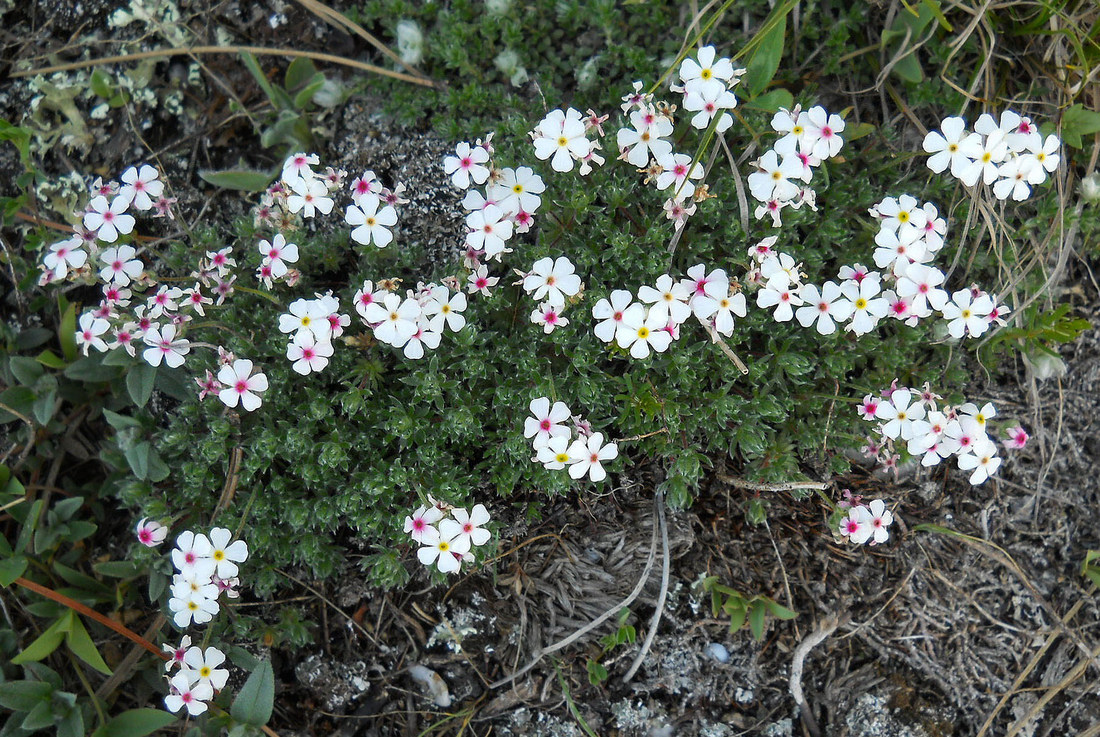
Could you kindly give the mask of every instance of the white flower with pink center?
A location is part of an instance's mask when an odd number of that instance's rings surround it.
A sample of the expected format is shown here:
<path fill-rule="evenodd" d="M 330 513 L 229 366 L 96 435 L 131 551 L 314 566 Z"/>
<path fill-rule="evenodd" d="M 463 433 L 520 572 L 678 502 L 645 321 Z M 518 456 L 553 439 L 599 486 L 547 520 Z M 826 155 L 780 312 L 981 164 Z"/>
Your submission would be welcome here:
<path fill-rule="evenodd" d="M 155 367 L 160 365 L 162 361 L 171 368 L 177 368 L 185 362 L 184 356 L 190 352 L 190 343 L 186 339 L 176 338 L 176 326 L 171 324 L 160 326 L 151 326 L 143 335 L 143 342 L 150 347 L 143 352 L 143 358 L 146 362 Z"/>
<path fill-rule="evenodd" d="M 551 439 L 557 437 L 570 437 L 571 429 L 562 424 L 571 418 L 571 412 L 563 402 L 558 401 L 551 406 L 549 397 L 540 397 L 531 401 L 529 408 L 532 416 L 525 419 L 524 430 L 524 436 L 532 440 L 533 446 L 537 449 L 548 444 Z"/>
<path fill-rule="evenodd" d="M 874 532 L 871 524 L 871 516 L 867 507 L 859 506 L 849 509 L 848 515 L 842 522 L 839 530 L 839 534 L 855 544 L 865 544 Z"/>
<path fill-rule="evenodd" d="M 1028 443 L 1030 436 L 1021 426 L 1015 426 L 1007 430 L 1008 438 L 1002 442 L 1007 449 L 1018 450 L 1023 449 Z"/>
<path fill-rule="evenodd" d="M 816 139 L 812 149 L 808 152 L 817 158 L 823 160 L 837 155 L 843 146 L 843 140 L 840 134 L 845 130 L 845 124 L 842 118 L 835 114 L 829 114 L 822 106 L 814 106 L 807 111 L 806 120 L 807 138 Z"/>
<path fill-rule="evenodd" d="M 179 305 L 177 301 L 183 294 L 182 290 L 176 287 L 171 287 L 164 285 L 159 288 L 158 291 L 147 299 L 148 313 L 151 318 L 156 318 L 160 317 L 166 313 L 174 312 L 178 309 Z"/>
<path fill-rule="evenodd" d="M 471 294 L 478 293 L 484 296 L 491 296 L 490 289 L 496 286 L 500 278 L 488 274 L 487 266 L 481 265 L 467 277 L 467 291 Z"/>
<path fill-rule="evenodd" d="M 304 331 L 296 334 L 287 348 L 287 358 L 293 362 L 292 369 L 303 376 L 315 372 L 320 372 L 327 366 L 334 351 L 332 344 L 327 341 L 317 341 L 312 332 Z"/>
<path fill-rule="evenodd" d="M 88 355 L 89 348 L 94 348 L 102 353 L 108 350 L 107 343 L 100 337 L 110 329 L 110 323 L 106 320 L 88 312 L 81 315 L 79 322 L 78 329 L 75 334 L 77 344 L 82 350 L 84 355 Z"/>
<path fill-rule="evenodd" d="M 316 176 L 310 167 L 319 163 L 319 158 L 317 154 L 308 154 L 304 153 L 294 153 L 285 160 L 281 177 L 282 181 L 289 183 L 299 178 L 304 178 L 311 179 Z"/>
<path fill-rule="evenodd" d="M 135 530 L 136 536 L 139 542 L 147 547 L 155 547 L 161 543 L 166 539 L 168 532 L 168 528 L 156 521 L 143 518 L 137 524 Z"/>
<path fill-rule="evenodd" d="M 318 210 L 327 215 L 331 211 L 335 202 L 328 196 L 329 190 L 326 181 L 321 179 L 311 179 L 299 178 L 290 183 L 294 194 L 287 197 L 286 204 L 287 209 L 291 214 L 301 213 L 304 218 L 314 218 Z"/>
<path fill-rule="evenodd" d="M 128 286 L 132 279 L 136 279 L 142 272 L 144 267 L 141 261 L 136 258 L 136 251 L 133 247 L 125 245 L 106 249 L 100 253 L 99 258 L 104 267 L 99 272 L 101 278 L 108 282 L 112 282 L 122 286 Z"/>
<path fill-rule="evenodd" d="M 468 189 L 472 182 L 480 185 L 487 181 L 490 173 L 489 168 L 485 165 L 489 160 L 489 152 L 482 146 L 471 147 L 468 142 L 459 142 L 456 147 L 456 155 L 444 157 L 444 169 L 446 174 L 450 175 L 454 186 L 463 189 Z"/>
<path fill-rule="evenodd" d="M 487 258 L 491 258 L 500 254 L 507 252 L 506 243 L 513 235 L 514 224 L 506 218 L 506 213 L 496 205 L 488 205 L 483 209 L 472 212 L 466 218 L 466 225 L 470 230 L 466 237 L 467 246 L 484 251 Z"/>
<path fill-rule="evenodd" d="M 439 524 L 437 538 L 432 542 L 427 542 L 418 551 L 418 558 L 423 565 L 430 567 L 435 564 L 441 572 L 446 573 L 456 572 L 460 569 L 461 560 L 470 550 L 470 539 L 462 535 L 462 526 L 453 519 L 442 519 Z"/>
<path fill-rule="evenodd" d="M 704 173 L 703 165 L 699 162 L 692 163 L 692 157 L 685 154 L 668 153 L 657 160 L 657 164 L 663 169 L 656 179 L 656 188 L 663 191 L 672 186 L 674 198 L 685 200 L 689 199 L 694 195 L 696 186 L 692 180 L 701 179 Z"/>
<path fill-rule="evenodd" d="M 450 512 L 461 528 L 461 536 L 469 540 L 473 546 L 480 546 L 486 544 L 491 538 L 491 533 L 482 527 L 490 520 L 490 516 L 485 506 L 479 503 L 475 505 L 469 514 L 464 508 L 455 508 Z"/>
<path fill-rule="evenodd" d="M 372 170 L 367 170 L 359 177 L 353 180 L 351 187 L 351 195 L 354 203 L 359 205 L 360 199 L 369 195 L 380 196 L 383 190 L 383 186 Z"/>
<path fill-rule="evenodd" d="M 613 290 L 609 297 L 598 301 L 592 308 L 592 314 L 594 318 L 601 321 L 595 326 L 593 331 L 600 340 L 606 343 L 614 341 L 616 333 L 623 324 L 624 313 L 633 300 L 633 295 L 627 290 Z"/>
<path fill-rule="evenodd" d="M 220 400 L 229 407 L 236 407 L 239 402 L 245 411 L 253 411 L 261 406 L 262 401 L 259 394 L 268 389 L 268 381 L 265 374 L 258 372 L 253 374 L 253 361 L 245 359 L 237 359 L 230 365 L 224 366 L 219 370 L 218 379 L 225 387 L 218 394 Z"/>
<path fill-rule="evenodd" d="M 531 313 L 530 318 L 531 322 L 542 327 L 545 334 L 551 334 L 556 328 L 568 325 L 570 321 L 561 314 L 561 307 L 553 305 L 549 302 L 544 302 L 535 310 Z"/>
<path fill-rule="evenodd" d="M 366 319 L 366 312 L 370 305 L 381 302 L 388 292 L 382 289 L 375 290 L 375 287 L 372 281 L 366 279 L 360 289 L 355 292 L 354 299 L 355 309 L 362 318 Z"/>
<path fill-rule="evenodd" d="M 578 294 L 582 286 L 580 276 L 575 273 L 575 267 L 567 257 L 561 256 L 555 259 L 544 257 L 533 264 L 530 273 L 524 276 L 522 286 L 536 301 L 545 299 L 548 304 L 559 307 L 565 307 L 566 298 Z"/>
<path fill-rule="evenodd" d="M 713 315 L 718 308 L 718 300 L 729 294 L 729 278 L 723 269 L 716 269 L 707 273 L 705 264 L 697 264 L 687 270 L 687 277 L 680 282 L 688 291 L 690 295 L 688 305 L 696 316 L 701 319 L 705 319 Z"/>
<path fill-rule="evenodd" d="M 618 456 L 617 444 L 613 443 L 604 444 L 603 433 L 597 432 L 586 438 L 579 438 L 572 443 L 568 450 L 570 461 L 568 472 L 571 478 L 579 479 L 587 474 L 592 482 L 599 482 L 605 479 L 607 474 L 601 463 L 614 459 Z"/>
<path fill-rule="evenodd" d="M 106 197 L 98 196 L 91 200 L 88 211 L 84 214 L 83 221 L 84 226 L 90 230 L 95 231 L 97 240 L 107 243 L 114 243 L 118 238 L 120 234 L 128 234 L 132 232 L 136 222 L 133 216 L 125 214 L 130 202 L 121 197 L 117 196 L 109 202 Z"/>
<path fill-rule="evenodd" d="M 123 184 L 119 190 L 118 197 L 124 200 L 128 205 L 132 204 L 136 210 L 143 211 L 152 209 L 156 200 L 162 197 L 164 189 L 164 183 L 158 179 L 159 173 L 155 168 L 144 163 L 140 167 L 132 166 L 125 170 L 121 176 Z"/>
<path fill-rule="evenodd" d="M 49 247 L 49 251 L 43 259 L 43 265 L 52 274 L 54 279 L 62 279 L 66 277 L 70 268 L 77 269 L 84 266 L 87 261 L 88 255 L 83 249 L 83 239 L 75 235 L 70 238 L 53 244 Z"/>
<path fill-rule="evenodd" d="M 212 547 L 208 538 L 201 533 L 196 535 L 193 531 L 184 531 L 176 538 L 176 545 L 171 554 L 172 560 L 176 570 L 190 578 L 203 579 L 209 579 L 213 575 L 216 565 L 210 556 L 212 552 Z"/>
<path fill-rule="evenodd" d="M 208 707 L 207 701 L 213 698 L 214 694 L 213 688 L 210 683 L 200 681 L 191 686 L 190 670 L 180 672 L 170 680 L 170 686 L 171 690 L 164 700 L 167 710 L 174 713 L 186 708 L 188 716 L 197 716 L 207 711 Z"/>
<path fill-rule="evenodd" d="M 162 644 L 162 650 L 169 656 L 165 663 L 165 672 L 169 671 L 176 666 L 182 666 L 186 655 L 187 650 L 191 644 L 191 639 L 189 635 L 184 635 L 179 645 L 174 647 L 169 644 Z"/>
<path fill-rule="evenodd" d="M 404 523 L 404 531 L 416 542 L 422 545 L 432 545 L 438 538 L 438 532 L 434 526 L 444 515 L 438 507 L 422 505 L 409 516 L 406 516 Z"/>
<path fill-rule="evenodd" d="M 258 245 L 259 251 L 263 257 L 262 266 L 270 266 L 270 273 L 273 278 L 280 278 L 286 275 L 288 271 L 287 263 L 298 263 L 299 255 L 297 244 L 288 243 L 282 233 L 277 233 L 271 241 L 261 240 Z"/>

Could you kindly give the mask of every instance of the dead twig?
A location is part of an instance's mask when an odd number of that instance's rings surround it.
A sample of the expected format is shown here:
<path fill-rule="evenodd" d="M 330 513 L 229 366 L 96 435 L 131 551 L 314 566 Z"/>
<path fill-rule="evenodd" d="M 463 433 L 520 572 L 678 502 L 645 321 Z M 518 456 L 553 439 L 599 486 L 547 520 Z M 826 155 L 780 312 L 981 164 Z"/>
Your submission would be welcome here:
<path fill-rule="evenodd" d="M 810 651 L 830 636 L 842 624 L 842 619 L 833 613 L 823 619 L 818 625 L 797 647 L 793 653 L 789 683 L 789 690 L 798 707 L 800 716 L 804 725 L 813 737 L 820 737 L 820 730 L 813 715 L 811 710 L 807 708 L 801 682 L 805 661 Z"/>
<path fill-rule="evenodd" d="M 655 605 L 655 609 L 650 621 L 646 637 L 639 651 L 627 672 L 622 679 L 624 683 L 629 683 L 637 672 L 649 650 L 655 637 L 663 612 L 669 586 L 670 572 L 670 550 L 663 492 L 658 491 L 656 501 L 662 544 L 662 568 L 661 589 Z"/>

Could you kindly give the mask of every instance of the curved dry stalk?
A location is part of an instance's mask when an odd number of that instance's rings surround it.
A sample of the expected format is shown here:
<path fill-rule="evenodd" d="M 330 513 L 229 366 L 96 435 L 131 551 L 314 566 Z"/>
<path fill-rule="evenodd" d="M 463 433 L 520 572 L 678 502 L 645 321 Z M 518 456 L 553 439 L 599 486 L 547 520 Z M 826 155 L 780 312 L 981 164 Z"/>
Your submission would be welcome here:
<path fill-rule="evenodd" d="M 308 58 L 358 69 L 423 86 L 438 88 L 440 84 L 429 79 L 387 69 L 367 63 L 331 54 L 293 49 L 250 46 L 205 46 L 173 47 L 85 60 L 14 72 L 9 75 L 13 78 L 18 78 L 144 59 L 151 58 L 201 54 L 238 54 L 245 52 L 261 56 L 276 56 Z"/>

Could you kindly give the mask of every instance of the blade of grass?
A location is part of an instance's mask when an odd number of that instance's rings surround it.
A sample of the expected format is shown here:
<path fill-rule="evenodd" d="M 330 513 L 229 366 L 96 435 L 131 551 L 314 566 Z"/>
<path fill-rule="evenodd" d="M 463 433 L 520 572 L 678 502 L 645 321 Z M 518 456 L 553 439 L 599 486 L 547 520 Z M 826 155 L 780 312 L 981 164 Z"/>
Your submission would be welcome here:
<path fill-rule="evenodd" d="M 291 49 L 250 46 L 194 46 L 192 47 L 173 47 L 79 61 L 11 73 L 10 77 L 19 78 L 125 62 L 137 61 L 142 59 L 197 54 L 229 54 L 238 55 L 245 52 L 258 55 L 308 58 L 362 70 L 423 86 L 436 87 L 436 83 L 431 80 L 387 69 L 344 57 L 324 53 Z"/>

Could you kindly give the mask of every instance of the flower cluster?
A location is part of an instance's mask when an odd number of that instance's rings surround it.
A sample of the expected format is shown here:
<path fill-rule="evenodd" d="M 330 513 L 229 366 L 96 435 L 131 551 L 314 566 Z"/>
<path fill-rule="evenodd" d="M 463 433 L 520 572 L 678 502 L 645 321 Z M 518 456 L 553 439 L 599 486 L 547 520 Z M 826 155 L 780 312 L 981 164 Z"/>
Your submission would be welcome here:
<path fill-rule="evenodd" d="M 228 669 L 218 667 L 226 661 L 226 655 L 216 647 L 191 646 L 191 637 L 185 634 L 178 646 L 164 645 L 163 649 L 170 655 L 165 664 L 165 670 L 170 673 L 173 668 L 179 666 L 179 672 L 169 680 L 169 693 L 164 699 L 167 709 L 173 713 L 185 708 L 189 716 L 196 716 L 208 710 L 208 704 L 225 685 L 229 676 Z"/>
<path fill-rule="evenodd" d="M 842 519 L 838 531 L 839 535 L 858 545 L 867 544 L 874 545 L 886 542 L 889 537 L 889 526 L 893 521 L 893 515 L 882 500 L 876 499 L 865 505 L 861 502 L 860 497 L 851 495 L 849 491 L 845 490 L 845 500 L 840 502 L 839 506 L 848 510 L 847 516 Z"/>
<path fill-rule="evenodd" d="M 396 290 L 398 280 L 387 280 L 376 285 L 368 279 L 355 294 L 355 308 L 364 324 L 370 327 L 377 340 L 403 350 L 405 357 L 412 359 L 423 358 L 426 349 L 438 348 L 445 329 L 456 333 L 467 324 L 462 312 L 468 307 L 467 296 L 456 287 L 454 293 L 445 285 L 419 283 L 416 290 L 407 290 L 403 298 Z"/>
<path fill-rule="evenodd" d="M 119 242 L 124 237 L 135 239 L 136 218 L 128 212 L 154 211 L 171 216 L 171 201 L 163 196 L 164 184 L 155 168 L 143 164 L 127 168 L 120 177 L 123 183 L 95 181 L 90 202 L 80 218 L 82 224 L 71 238 L 51 245 L 43 259 L 41 285 L 66 280 L 88 284 L 102 282 L 102 299 L 97 307 L 80 315 L 74 339 L 84 354 L 122 349 L 135 358 L 140 350 L 142 360 L 154 367 L 181 368 L 194 347 L 216 347 L 193 343 L 185 334 L 194 315 L 205 316 L 207 305 L 221 305 L 234 291 L 236 262 L 229 247 L 206 253 L 190 276 L 194 283 L 186 288 L 157 283 L 157 278 L 148 272 L 133 244 Z M 258 393 L 267 389 L 266 376 L 252 373 L 251 361 L 236 362 L 231 368 L 225 365 L 233 362 L 230 356 L 215 379 L 208 370 L 206 379 L 198 379 L 201 398 L 214 391 L 230 408 L 240 403 L 248 411 L 261 405 Z M 282 261 L 289 257 L 285 254 L 266 260 L 269 269 L 286 268 Z M 277 237 L 274 243 L 293 251 L 293 260 L 297 259 L 296 248 Z M 268 249 L 277 250 L 275 245 L 265 243 Z M 223 358 L 229 355 L 218 349 Z"/>
<path fill-rule="evenodd" d="M 969 402 L 956 406 L 938 404 L 941 397 L 933 392 L 927 384 L 920 390 L 897 386 L 897 381 L 879 395 L 867 394 L 856 410 L 863 419 L 876 423 L 876 437 L 870 438 L 863 452 L 887 468 L 896 470 L 898 457 L 894 450 L 895 445 L 903 445 L 910 456 L 921 457 L 921 466 L 932 467 L 954 455 L 960 470 L 971 471 L 970 484 L 980 485 L 997 472 L 1002 462 L 995 442 L 990 438 L 988 421 L 997 414 L 991 402 L 980 406 Z M 1008 430 L 1009 438 L 1004 443 L 1006 448 L 1023 448 L 1028 440 L 1027 434 L 1020 426 Z"/>
<path fill-rule="evenodd" d="M 292 363 L 293 370 L 302 375 L 323 371 L 334 352 L 332 340 L 342 335 L 344 328 L 350 325 L 350 316 L 340 313 L 340 301 L 329 292 L 312 300 L 298 299 L 289 305 L 288 312 L 279 317 L 279 330 L 290 335 L 286 356 Z"/>
<path fill-rule="evenodd" d="M 484 504 L 476 504 L 469 513 L 466 509 L 437 501 L 429 497 L 430 505 L 424 505 L 405 518 L 404 530 L 416 544 L 420 545 L 417 556 L 421 563 L 430 568 L 434 565 L 443 573 L 459 572 L 462 562 L 473 563 L 472 547 L 485 545 L 491 538 L 491 533 L 483 527 L 491 518 Z"/>
<path fill-rule="evenodd" d="M 506 243 L 516 234 L 528 232 L 534 223 L 534 214 L 541 205 L 541 195 L 545 190 L 545 183 L 531 168 L 524 166 L 514 169 L 509 167 L 499 168 L 491 161 L 493 150 L 491 133 L 484 141 L 478 140 L 473 148 L 466 142 L 458 143 L 455 155 L 444 158 L 444 168 L 457 188 L 469 190 L 462 201 L 462 206 L 467 212 L 466 265 L 475 272 L 480 269 L 482 259 L 500 259 L 502 254 L 511 252 Z M 471 293 L 492 285 L 487 282 L 491 277 L 484 273 L 484 285 L 472 288 Z M 471 184 L 486 185 L 484 191 L 471 188 Z"/>
<path fill-rule="evenodd" d="M 1025 200 L 1030 196 L 1032 187 L 1044 183 L 1049 175 L 1058 169 L 1061 141 L 1053 134 L 1044 138 L 1033 121 L 1010 110 L 1001 113 L 999 120 L 989 113 L 980 114 L 971 132 L 962 117 L 947 117 L 941 122 L 939 131 L 929 131 L 923 142 L 923 150 L 930 154 L 927 164 L 934 173 L 948 171 L 967 186 L 974 186 L 980 181 L 987 186 L 992 184 L 994 196 L 1001 200 Z"/>
<path fill-rule="evenodd" d="M 843 146 L 844 120 L 837 115 L 828 113 L 822 106 L 815 106 L 804 112 L 797 105 L 793 110 L 780 109 L 771 120 L 772 129 L 784 135 L 762 156 L 752 163 L 756 170 L 748 178 L 750 193 L 760 204 L 755 211 L 755 217 L 760 219 L 769 214 L 775 226 L 781 225 L 781 212 L 784 207 L 798 209 L 804 205 L 816 210 L 816 193 L 807 186 L 812 179 L 814 169 L 824 160 L 837 155 Z"/>
<path fill-rule="evenodd" d="M 657 279 L 654 286 L 642 286 L 638 291 L 639 302 L 633 302 L 634 296 L 627 290 L 615 290 L 606 298 L 599 300 L 592 308 L 593 317 L 599 321 L 593 329 L 597 337 L 607 343 L 616 342 L 621 348 L 629 349 L 632 358 L 646 358 L 651 351 L 664 352 L 680 334 L 680 326 L 694 315 L 700 322 L 720 335 L 732 335 L 735 315 L 743 318 L 746 314 L 746 301 L 736 282 L 732 283 L 722 268 L 708 271 L 704 264 L 698 264 L 688 269 L 687 276 L 677 281 L 667 273 Z"/>
<path fill-rule="evenodd" d="M 171 557 L 176 573 L 173 577 L 169 606 L 175 623 L 179 628 L 208 623 L 219 611 L 218 597 L 223 593 L 229 598 L 238 598 L 238 565 L 249 557 L 247 545 L 243 540 L 232 541 L 232 532 L 225 528 L 213 527 L 208 535 L 186 530 L 178 536 Z M 229 674 L 227 669 L 219 668 L 225 661 L 225 654 L 216 647 L 191 646 L 191 637 L 185 634 L 178 646 L 163 645 L 166 655 L 165 671 L 169 673 L 178 666 L 179 672 L 169 680 L 169 692 L 165 699 L 166 708 L 173 713 L 185 708 L 188 714 L 194 716 L 207 711 L 208 703 L 225 686 Z M 148 547 L 156 547 L 167 537 L 168 528 L 161 523 L 143 518 L 136 525 L 135 532 L 139 542 Z"/>
<path fill-rule="evenodd" d="M 531 439 L 536 455 L 531 461 L 542 463 L 546 469 L 559 470 L 567 467 L 570 478 L 581 479 L 587 474 L 592 482 L 602 481 L 607 475 L 601 463 L 618 457 L 618 445 L 613 442 L 605 443 L 603 433 L 593 432 L 591 426 L 579 416 L 573 416 L 565 404 L 559 401 L 551 406 L 549 398 L 540 397 L 532 400 L 529 408 L 532 416 L 525 419 L 524 432 L 525 437 Z M 577 432 L 577 438 L 573 439 L 573 432 Z"/>
<path fill-rule="evenodd" d="M 516 272 L 522 279 L 518 282 L 533 299 L 541 302 L 530 316 L 531 322 L 541 326 L 546 334 L 552 333 L 555 329 L 569 324 L 569 320 L 562 315 L 568 299 L 576 297 L 581 293 L 583 286 L 580 276 L 575 273 L 575 267 L 567 257 L 562 256 L 555 258 L 545 257 L 535 262 L 528 273 Z"/>
<path fill-rule="evenodd" d="M 175 549 L 171 552 L 172 562 L 177 572 L 173 577 L 169 609 L 174 613 L 173 620 L 178 627 L 185 628 L 193 622 L 197 625 L 209 622 L 220 610 L 217 598 L 224 592 L 228 598 L 235 598 L 239 595 L 236 588 L 239 584 L 237 563 L 245 561 L 248 556 L 247 544 L 242 540 L 232 541 L 232 534 L 228 529 L 215 527 L 208 535 L 186 531 L 177 536 Z"/>

